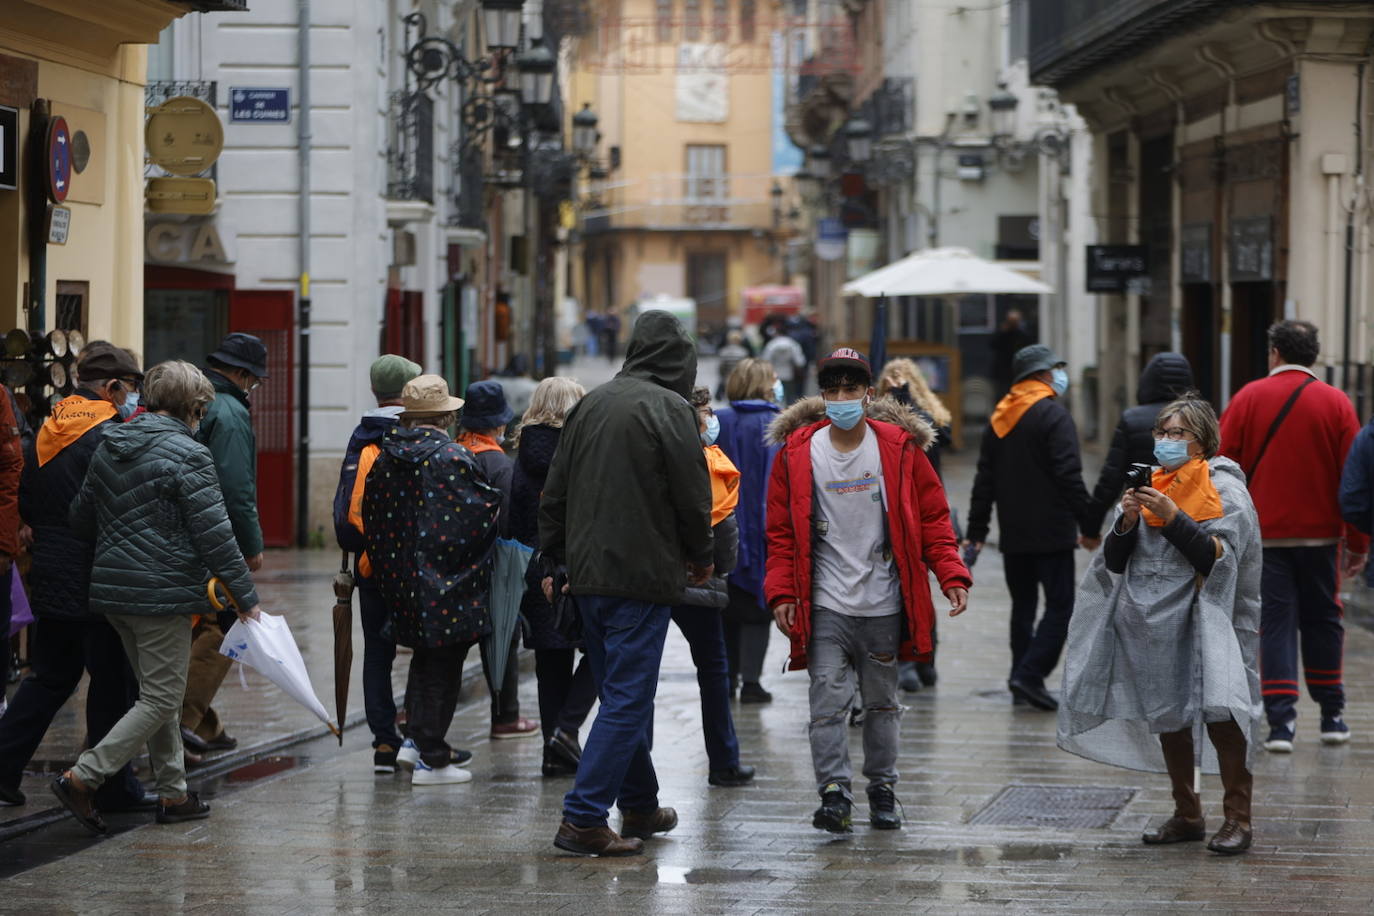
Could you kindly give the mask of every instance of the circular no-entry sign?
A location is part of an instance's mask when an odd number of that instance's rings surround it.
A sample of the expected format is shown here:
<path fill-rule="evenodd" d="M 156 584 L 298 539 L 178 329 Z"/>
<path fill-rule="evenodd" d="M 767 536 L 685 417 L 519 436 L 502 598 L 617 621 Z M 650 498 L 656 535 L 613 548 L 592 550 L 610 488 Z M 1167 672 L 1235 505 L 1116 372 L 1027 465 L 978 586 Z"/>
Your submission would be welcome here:
<path fill-rule="evenodd" d="M 51 200 L 56 203 L 63 203 L 69 194 L 72 171 L 71 135 L 66 120 L 60 116 L 51 118 L 48 131 L 46 156 L 47 160 L 48 183 L 47 192 Z"/>

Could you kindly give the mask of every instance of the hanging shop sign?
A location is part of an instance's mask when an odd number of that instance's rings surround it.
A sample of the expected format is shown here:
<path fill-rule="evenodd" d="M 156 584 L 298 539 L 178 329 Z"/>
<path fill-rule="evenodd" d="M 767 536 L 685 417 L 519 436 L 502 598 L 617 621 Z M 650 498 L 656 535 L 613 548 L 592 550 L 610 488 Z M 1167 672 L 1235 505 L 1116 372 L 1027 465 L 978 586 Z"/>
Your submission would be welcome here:
<path fill-rule="evenodd" d="M 1101 245 L 1087 246 L 1086 285 L 1088 293 L 1124 293 L 1132 290 L 1133 282 L 1147 276 L 1149 267 L 1148 250 L 1145 246 Z"/>
<path fill-rule="evenodd" d="M 188 96 L 177 96 L 152 109 L 145 126 L 145 139 L 148 157 L 151 162 L 171 174 L 179 176 L 192 176 L 208 170 L 218 159 L 224 147 L 223 126 L 215 110 L 203 100 Z"/>
<path fill-rule="evenodd" d="M 1212 223 L 1194 223 L 1182 225 L 1180 232 L 1180 283 L 1185 284 L 1209 284 L 1213 281 L 1212 230 Z"/>
<path fill-rule="evenodd" d="M 1231 282 L 1265 282 L 1273 279 L 1273 221 L 1269 216 L 1231 220 L 1229 228 L 1229 278 Z"/>
<path fill-rule="evenodd" d="M 282 124 L 290 122 L 289 88 L 280 88 L 230 87 L 230 121 L 236 123 Z"/>
<path fill-rule="evenodd" d="M 17 188 L 19 171 L 19 117 L 17 108 L 0 105 L 0 189 L 13 190 Z"/>
<path fill-rule="evenodd" d="M 48 240 L 49 244 L 65 245 L 68 240 L 71 221 L 71 209 L 63 207 L 51 207 L 49 214 L 49 223 Z"/>
<path fill-rule="evenodd" d="M 55 203 L 60 203 L 66 200 L 70 190 L 72 171 L 72 147 L 70 130 L 64 118 L 57 116 L 49 119 L 46 141 L 45 155 L 47 166 L 47 195 Z"/>
<path fill-rule="evenodd" d="M 155 178 L 147 180 L 145 202 L 149 213 L 174 213 L 196 215 L 205 215 L 213 212 L 216 201 L 216 186 L 214 180 L 203 178 Z"/>

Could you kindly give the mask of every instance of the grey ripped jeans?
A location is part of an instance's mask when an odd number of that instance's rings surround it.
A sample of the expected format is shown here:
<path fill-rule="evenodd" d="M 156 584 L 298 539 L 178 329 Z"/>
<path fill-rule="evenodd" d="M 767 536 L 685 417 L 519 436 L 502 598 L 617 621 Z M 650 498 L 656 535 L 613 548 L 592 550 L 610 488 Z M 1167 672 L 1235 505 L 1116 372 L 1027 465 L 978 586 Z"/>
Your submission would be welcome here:
<path fill-rule="evenodd" d="M 850 796 L 852 772 L 849 757 L 848 714 L 857 692 L 861 691 L 865 707 L 863 727 L 864 763 L 863 772 L 870 790 L 881 785 L 894 785 L 898 778 L 896 766 L 899 744 L 900 707 L 897 700 L 898 671 L 897 660 L 902 630 L 902 614 L 877 617 L 855 617 L 817 607 L 812 610 L 812 635 L 808 653 L 810 717 L 809 738 L 818 792 L 831 783 L 839 783 Z"/>

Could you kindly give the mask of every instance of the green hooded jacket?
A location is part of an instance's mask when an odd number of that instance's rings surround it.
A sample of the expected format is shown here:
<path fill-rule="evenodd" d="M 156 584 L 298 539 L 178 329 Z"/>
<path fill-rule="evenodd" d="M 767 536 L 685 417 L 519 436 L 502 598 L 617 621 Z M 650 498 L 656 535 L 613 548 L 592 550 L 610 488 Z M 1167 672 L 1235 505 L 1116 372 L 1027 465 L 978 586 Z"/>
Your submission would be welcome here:
<path fill-rule="evenodd" d="M 244 557 L 252 557 L 262 553 L 264 547 L 257 504 L 256 473 L 256 439 L 246 394 L 232 380 L 212 369 L 205 373 L 215 387 L 216 397 L 209 405 L 195 438 L 208 447 L 213 458 L 224 500 L 238 545 Z"/>
<path fill-rule="evenodd" d="M 696 377 L 696 348 L 679 321 L 666 311 L 646 311 L 635 324 L 621 372 L 611 381 L 593 390 L 569 413 L 540 501 L 539 533 L 541 550 L 567 566 L 572 593 L 622 597 L 672 605 L 684 591 L 687 561 L 703 566 L 712 563 L 711 483 L 699 437 L 696 413 L 687 400 Z"/>

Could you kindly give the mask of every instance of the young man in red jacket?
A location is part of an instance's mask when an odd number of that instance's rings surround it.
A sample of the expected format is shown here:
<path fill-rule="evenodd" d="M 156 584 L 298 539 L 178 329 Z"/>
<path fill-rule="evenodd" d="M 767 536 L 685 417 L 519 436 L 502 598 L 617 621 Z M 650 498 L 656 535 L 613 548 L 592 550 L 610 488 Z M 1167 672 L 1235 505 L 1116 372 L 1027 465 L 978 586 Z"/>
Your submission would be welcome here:
<path fill-rule="evenodd" d="M 1344 461 L 1361 426 L 1346 394 L 1318 380 L 1311 368 L 1319 353 L 1317 327 L 1306 321 L 1279 321 L 1268 330 L 1270 374 L 1241 388 L 1221 417 L 1221 452 L 1244 469 L 1261 525 L 1263 553 L 1260 675 L 1265 712 L 1271 729 L 1265 748 L 1271 752 L 1291 752 L 1295 738 L 1298 636 L 1308 693 L 1320 706 L 1322 743 L 1339 744 L 1349 740 L 1350 732 L 1342 717 L 1345 700 L 1342 683 L 1343 627 L 1337 594 L 1339 545 L 1344 537 L 1346 550 L 1345 576 L 1357 575 L 1368 555 L 1369 537 L 1343 521 L 1338 499 Z"/>
<path fill-rule="evenodd" d="M 899 829 L 894 790 L 899 739 L 898 660 L 929 660 L 933 651 L 934 610 L 927 573 L 933 570 L 955 616 L 965 611 L 971 578 L 959 558 L 942 483 L 923 452 L 935 439 L 929 424 L 890 398 L 875 402 L 870 364 L 862 354 L 848 348 L 836 350 L 817 365 L 821 398 L 804 399 L 783 413 L 770 427 L 769 440 L 782 444 L 771 473 L 767 502 L 766 598 L 780 630 L 791 639 L 791 670 L 807 669 L 810 677 L 810 745 L 821 805 L 812 819 L 815 827 L 842 834 L 852 829 L 847 717 L 857 688 L 864 700 L 864 768 L 872 827 Z"/>

